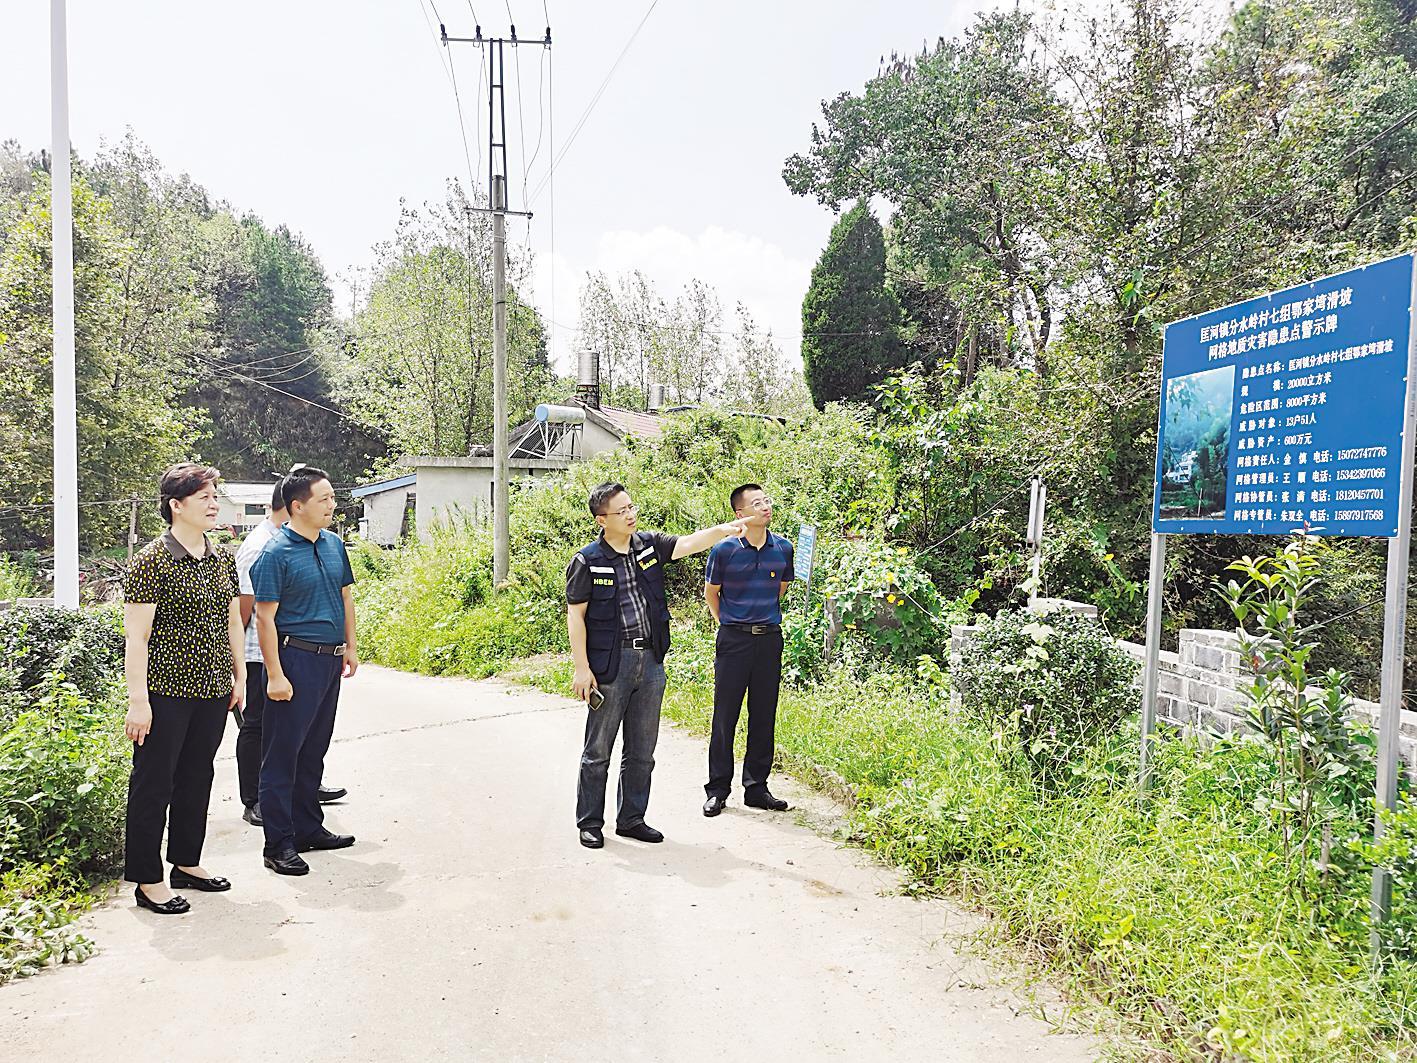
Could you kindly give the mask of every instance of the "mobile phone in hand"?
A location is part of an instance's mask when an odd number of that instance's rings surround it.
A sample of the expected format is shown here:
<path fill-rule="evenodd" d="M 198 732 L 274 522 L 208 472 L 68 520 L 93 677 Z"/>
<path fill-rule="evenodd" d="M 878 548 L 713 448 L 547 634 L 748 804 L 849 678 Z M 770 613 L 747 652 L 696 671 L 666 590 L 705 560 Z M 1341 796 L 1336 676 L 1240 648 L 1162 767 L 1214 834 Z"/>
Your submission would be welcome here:
<path fill-rule="evenodd" d="M 605 698 L 598 688 L 592 688 L 589 693 L 588 700 L 588 704 L 592 710 L 597 710 L 603 705 Z"/>

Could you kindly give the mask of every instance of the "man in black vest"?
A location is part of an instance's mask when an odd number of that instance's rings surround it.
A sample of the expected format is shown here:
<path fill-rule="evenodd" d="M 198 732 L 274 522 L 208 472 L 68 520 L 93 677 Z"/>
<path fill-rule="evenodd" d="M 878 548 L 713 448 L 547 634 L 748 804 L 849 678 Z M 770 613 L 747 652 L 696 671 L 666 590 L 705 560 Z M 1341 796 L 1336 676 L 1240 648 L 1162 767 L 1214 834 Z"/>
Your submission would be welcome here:
<path fill-rule="evenodd" d="M 602 534 L 573 557 L 567 570 L 568 631 L 575 669 L 573 688 L 575 696 L 590 703 L 576 799 L 579 842 L 589 848 L 603 848 L 604 802 L 610 757 L 616 735 L 624 726 L 618 798 L 616 834 L 646 842 L 661 842 L 664 836 L 645 822 L 662 699 L 667 684 L 662 661 L 670 646 L 669 613 L 664 584 L 663 564 L 708 549 L 726 537 L 746 533 L 743 520 L 704 529 L 685 536 L 636 531 L 637 508 L 621 483 L 604 483 L 592 490 L 587 504 Z"/>

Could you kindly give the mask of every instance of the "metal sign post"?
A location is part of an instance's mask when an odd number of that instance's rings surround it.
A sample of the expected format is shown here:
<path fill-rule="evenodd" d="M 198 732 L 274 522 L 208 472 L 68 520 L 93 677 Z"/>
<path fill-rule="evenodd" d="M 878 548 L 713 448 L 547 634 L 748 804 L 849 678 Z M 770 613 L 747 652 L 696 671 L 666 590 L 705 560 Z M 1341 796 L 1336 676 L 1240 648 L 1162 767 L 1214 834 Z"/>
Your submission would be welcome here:
<path fill-rule="evenodd" d="M 1166 535 L 1154 532 L 1151 537 L 1147 610 L 1140 748 L 1139 788 L 1144 794 L 1148 787 L 1150 771 L 1150 744 L 1156 721 L 1156 702 L 1158 693 L 1160 644 L 1163 610 L 1163 593 L 1166 547 Z"/>
<path fill-rule="evenodd" d="M 1403 380 L 1405 397 L 1400 459 L 1398 533 L 1388 540 L 1380 703 L 1379 740 L 1377 756 L 1375 838 L 1381 838 L 1384 828 L 1381 812 L 1395 810 L 1400 722 L 1401 718 L 1408 591 L 1409 554 L 1412 526 L 1412 502 L 1414 463 L 1414 427 L 1417 423 L 1417 389 L 1413 385 L 1414 368 L 1417 364 L 1417 270 L 1414 270 L 1409 309 L 1412 324 L 1407 353 L 1407 370 Z M 1376 961 L 1382 949 L 1377 926 L 1387 919 L 1391 906 L 1391 875 L 1382 867 L 1374 868 L 1371 895 L 1371 950 Z"/>

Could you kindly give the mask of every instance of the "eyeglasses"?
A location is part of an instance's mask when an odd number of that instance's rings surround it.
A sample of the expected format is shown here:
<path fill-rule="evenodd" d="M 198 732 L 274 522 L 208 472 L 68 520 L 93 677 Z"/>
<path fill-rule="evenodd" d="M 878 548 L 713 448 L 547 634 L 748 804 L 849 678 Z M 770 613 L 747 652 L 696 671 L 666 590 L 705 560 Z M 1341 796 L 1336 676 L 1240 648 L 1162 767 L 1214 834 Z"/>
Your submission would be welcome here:
<path fill-rule="evenodd" d="M 604 516 L 612 516 L 622 518 L 637 512 L 639 507 L 635 503 L 631 503 L 615 511 L 602 514 Z"/>
<path fill-rule="evenodd" d="M 774 500 L 768 496 L 755 500 L 750 504 L 753 509 L 761 511 L 769 509 L 773 506 Z"/>

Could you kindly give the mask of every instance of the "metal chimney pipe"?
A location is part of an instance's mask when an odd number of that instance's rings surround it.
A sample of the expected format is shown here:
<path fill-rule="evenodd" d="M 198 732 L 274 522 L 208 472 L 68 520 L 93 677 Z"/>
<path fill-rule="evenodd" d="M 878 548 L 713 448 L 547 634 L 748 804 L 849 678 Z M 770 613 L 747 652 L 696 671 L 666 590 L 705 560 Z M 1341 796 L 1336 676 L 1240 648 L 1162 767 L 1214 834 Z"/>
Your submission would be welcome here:
<path fill-rule="evenodd" d="M 657 412 L 665 405 L 665 393 L 666 389 L 664 384 L 656 383 L 652 383 L 649 388 L 648 405 L 649 412 Z"/>

